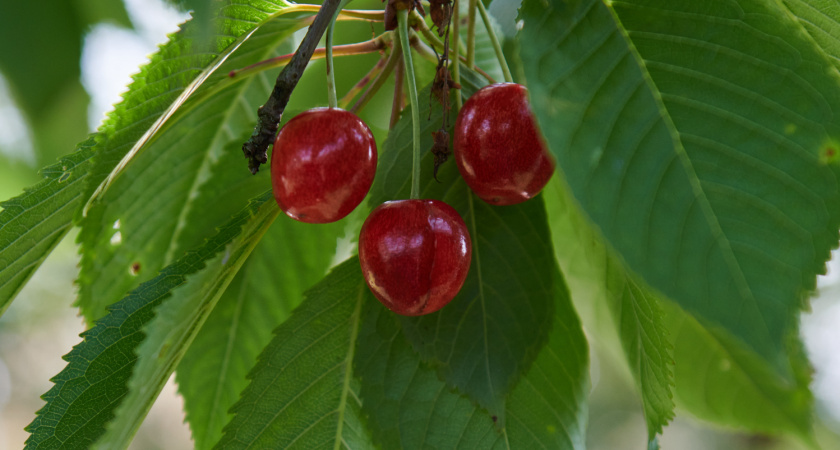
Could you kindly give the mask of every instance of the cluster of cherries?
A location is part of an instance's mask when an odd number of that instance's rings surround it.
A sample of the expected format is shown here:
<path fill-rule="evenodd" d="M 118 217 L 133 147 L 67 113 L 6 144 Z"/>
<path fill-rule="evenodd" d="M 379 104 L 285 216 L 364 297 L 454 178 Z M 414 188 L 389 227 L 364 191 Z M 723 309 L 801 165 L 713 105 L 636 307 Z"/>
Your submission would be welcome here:
<path fill-rule="evenodd" d="M 439 200 L 411 199 L 386 202 L 375 208 L 363 224 L 359 238 L 359 258 L 366 283 L 374 294 L 386 307 L 399 314 L 413 316 L 435 312 L 451 301 L 462 287 L 470 266 L 472 249 L 469 233 L 463 219 L 453 207 Z M 280 131 L 275 140 L 271 163 L 273 191 L 280 208 L 293 219 L 311 223 L 326 223 L 339 220 L 356 208 L 370 189 L 376 169 L 377 153 L 375 141 L 367 125 L 352 112 L 331 108 L 315 108 L 294 117 Z M 503 83 L 484 87 L 468 99 L 459 113 L 454 130 L 454 153 L 459 170 L 469 187 L 483 200 L 494 205 L 512 205 L 529 199 L 538 193 L 550 179 L 555 166 L 538 131 L 528 102 L 525 88 L 519 84 Z"/>

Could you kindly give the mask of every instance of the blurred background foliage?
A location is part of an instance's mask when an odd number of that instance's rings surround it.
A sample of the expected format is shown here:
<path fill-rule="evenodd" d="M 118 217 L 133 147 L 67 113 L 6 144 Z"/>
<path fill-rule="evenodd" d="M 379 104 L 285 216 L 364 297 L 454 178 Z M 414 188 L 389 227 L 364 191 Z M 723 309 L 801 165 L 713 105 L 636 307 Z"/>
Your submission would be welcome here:
<path fill-rule="evenodd" d="M 209 26 L 213 8 L 211 0 L 65 0 L 56 2 L 5 1 L 0 8 L 0 199 L 10 198 L 40 179 L 36 171 L 74 149 L 99 123 L 146 57 L 193 11 L 196 19 Z M 51 386 L 49 379 L 65 366 L 60 356 L 67 353 L 85 327 L 73 304 L 78 260 L 74 233 L 70 234 L 47 260 L 0 321 L 0 450 L 21 448 L 28 434 L 23 429 L 43 403 L 37 398 Z M 592 347 L 592 386 L 588 447 L 592 449 L 639 449 L 645 446 L 646 430 L 639 399 L 612 327 L 598 325 L 610 321 L 602 312 L 592 311 L 578 298 L 576 302 Z M 814 300 L 814 312 L 803 319 L 803 335 L 816 370 L 813 387 L 817 398 L 817 439 L 824 448 L 840 448 L 838 417 L 840 406 L 840 358 L 832 348 L 840 339 L 837 323 L 840 319 L 840 278 L 836 260 L 831 263 L 829 276 L 820 279 L 821 296 Z M 678 417 L 665 431 L 660 443 L 664 449 L 781 449 L 802 448 L 797 442 L 709 427 L 678 411 Z M 137 449 L 171 449 L 192 448 L 175 387 L 170 383 L 161 395 L 131 447 Z M 300 111 L 303 103 L 326 103 L 323 61 L 315 61 L 295 92 L 288 111 Z M 392 85 L 390 81 L 362 114 L 381 144 L 387 133 Z M 349 89 L 379 58 L 374 54 L 336 60 L 336 69 L 339 95 Z M 515 29 L 516 0 L 497 0 L 489 5 L 507 36 Z M 375 30 L 364 23 L 341 24 L 336 36 L 337 44 L 370 40 Z M 361 9 L 381 8 L 380 0 L 357 0 L 350 6 Z"/>

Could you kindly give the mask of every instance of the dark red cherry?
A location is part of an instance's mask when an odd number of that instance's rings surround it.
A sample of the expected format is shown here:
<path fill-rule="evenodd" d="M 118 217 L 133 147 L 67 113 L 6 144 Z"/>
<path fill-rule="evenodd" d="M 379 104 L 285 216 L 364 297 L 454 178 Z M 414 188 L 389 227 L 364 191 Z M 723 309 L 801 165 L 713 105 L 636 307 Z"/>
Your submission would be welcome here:
<path fill-rule="evenodd" d="M 339 109 L 325 108 L 316 108 L 301 113 L 285 124 L 276 137 L 271 160 L 271 172 L 273 193 L 281 209 L 292 218 L 307 223 L 326 223 L 336 221 L 344 217 L 357 207 L 369 191 L 376 170 L 377 152 L 375 140 L 367 125 L 353 113 Z"/>
<path fill-rule="evenodd" d="M 374 295 L 387 307 L 398 314 L 414 316 L 435 312 L 450 302 L 460 290 L 468 273 L 471 260 L 471 241 L 464 221 L 452 207 L 442 201 L 413 199 L 387 202 L 373 210 L 362 226 L 359 239 L 359 257 L 364 278 Z"/>
<path fill-rule="evenodd" d="M 549 155 L 528 102 L 526 89 L 522 85 L 511 83 L 488 85 L 478 91 L 466 101 L 457 118 L 454 133 L 454 153 L 457 165 L 468 186 L 482 199 L 490 204 L 505 205 L 520 203 L 536 195 L 548 182 L 554 172 L 554 163 Z"/>

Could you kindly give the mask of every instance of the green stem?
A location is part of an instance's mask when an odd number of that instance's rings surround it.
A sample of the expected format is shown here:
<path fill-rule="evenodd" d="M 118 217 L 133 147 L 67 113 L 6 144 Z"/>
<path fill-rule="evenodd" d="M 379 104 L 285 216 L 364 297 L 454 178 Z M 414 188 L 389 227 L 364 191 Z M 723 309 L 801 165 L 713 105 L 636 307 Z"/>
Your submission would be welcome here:
<path fill-rule="evenodd" d="M 452 74 L 454 82 L 460 85 L 460 66 L 459 62 L 460 50 L 460 31 L 459 8 L 460 0 L 455 0 L 453 6 L 451 21 L 452 33 L 450 39 L 455 39 L 455 44 L 452 50 L 452 61 L 456 62 L 450 66 L 454 69 L 452 69 Z M 463 101 L 461 91 L 459 90 L 456 96 L 457 111 L 461 109 Z"/>
<path fill-rule="evenodd" d="M 509 83 L 513 82 L 512 76 L 500 44 L 490 22 L 489 16 L 483 3 L 481 1 L 477 2 L 479 11 L 492 44 L 501 67 L 505 81 Z"/>
<path fill-rule="evenodd" d="M 330 108 L 337 108 L 338 105 L 336 92 L 334 71 L 333 54 L 333 37 L 336 19 L 340 12 L 343 5 L 346 1 L 342 1 L 335 13 L 326 33 L 326 56 L 325 60 L 327 80 L 328 100 L 328 104 Z"/>
<path fill-rule="evenodd" d="M 435 48 L 442 52 L 444 45 L 443 41 L 433 32 L 426 23 L 424 18 L 414 9 L 410 14 L 410 25 L 415 26 L 427 41 Z M 460 40 L 456 40 L 454 45 L 460 46 L 462 51 L 465 49 Z M 453 46 L 452 41 L 450 41 L 450 47 Z"/>
<path fill-rule="evenodd" d="M 398 121 L 400 112 L 404 108 L 403 95 L 403 90 L 405 67 L 398 63 L 394 70 L 394 80 L 395 86 L 392 104 L 391 116 L 389 126 L 389 130 L 393 129 L 396 125 Z"/>
<path fill-rule="evenodd" d="M 475 65 L 475 11 L 479 2 L 475 0 L 469 0 L 468 13 L 468 23 L 467 46 L 467 51 L 466 60 L 467 66 L 471 68 Z"/>
<path fill-rule="evenodd" d="M 385 66 L 363 93 L 350 110 L 351 112 L 356 113 L 363 108 L 378 91 L 392 72 L 399 59 L 396 55 L 400 53 L 396 50 L 399 45 L 399 35 L 397 34 L 394 38 L 394 46 L 389 56 Z"/>
<path fill-rule="evenodd" d="M 409 95 L 411 104 L 413 140 L 412 180 L 411 185 L 410 198 L 415 199 L 419 198 L 420 161 L 421 157 L 420 150 L 420 121 L 418 104 L 418 96 L 408 32 L 408 10 L 400 10 L 397 14 L 400 40 L 405 68 L 405 73 L 409 90 Z"/>
<path fill-rule="evenodd" d="M 367 87 L 369 83 L 379 75 L 387 64 L 388 58 L 383 56 L 363 78 L 352 88 L 351 88 L 339 102 L 339 107 L 346 110 L 350 103 L 361 91 Z"/>

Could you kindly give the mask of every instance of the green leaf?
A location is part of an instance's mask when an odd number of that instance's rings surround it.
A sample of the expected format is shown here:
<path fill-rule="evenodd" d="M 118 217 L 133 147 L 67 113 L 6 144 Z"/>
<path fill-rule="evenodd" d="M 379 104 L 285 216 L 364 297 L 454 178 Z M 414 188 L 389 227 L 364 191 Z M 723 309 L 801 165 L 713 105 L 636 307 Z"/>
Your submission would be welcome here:
<path fill-rule="evenodd" d="M 354 365 L 361 384 L 361 397 L 368 420 L 376 442 L 382 449 L 401 448 L 407 450 L 418 448 L 491 448 L 503 446 L 503 436 L 496 430 L 489 414 L 477 406 L 467 397 L 459 394 L 439 379 L 435 371 L 423 363 L 401 333 L 399 318 L 371 298 L 364 306 L 356 359 Z"/>
<path fill-rule="evenodd" d="M 612 327 L 616 327 L 626 359 L 641 395 L 648 431 L 648 438 L 652 440 L 674 416 L 674 406 L 672 388 L 674 384 L 672 350 L 659 300 L 629 274 L 621 262 L 604 244 L 569 194 L 559 178 L 555 176 L 544 191 L 555 254 L 579 305 L 597 303 L 608 309 Z M 593 324 L 593 331 L 597 332 L 599 327 L 605 324 Z"/>
<path fill-rule="evenodd" d="M 498 417 L 500 424 L 505 424 L 505 399 L 522 373 L 526 371 L 547 338 L 551 321 L 554 295 L 566 289 L 564 283 L 556 284 L 553 275 L 557 268 L 552 252 L 544 208 L 540 199 L 513 206 L 492 207 L 472 195 L 460 176 L 453 160 L 440 168 L 439 183 L 432 178 L 433 156 L 427 150 L 421 162 L 421 198 L 440 199 L 454 207 L 464 218 L 471 235 L 472 245 L 472 260 L 469 274 L 460 292 L 447 307 L 434 314 L 402 319 L 407 338 L 426 361 L 432 362 L 451 386 L 456 387 Z M 386 198 L 407 198 L 411 172 L 412 135 L 410 114 L 404 113 L 386 141 L 371 195 L 372 203 L 377 204 Z M 431 149 L 431 131 L 440 127 L 442 116 L 440 104 L 434 104 L 432 119 L 421 124 L 421 149 Z M 421 102 L 420 118 L 429 117 L 429 103 Z M 424 88 L 419 98 L 427 98 L 429 90 Z M 454 124 L 454 112 L 449 124 Z"/>
<path fill-rule="evenodd" d="M 141 329 L 146 337 L 136 350 L 137 360 L 133 371 L 128 381 L 128 393 L 116 409 L 114 420 L 109 422 L 105 434 L 96 444 L 97 448 L 126 448 L 168 379 L 213 310 L 217 302 L 280 211 L 273 202 L 273 195 L 268 191 L 258 199 L 257 203 L 261 205 L 243 226 L 239 235 L 226 247 L 225 251 L 205 263 L 204 269 L 188 277 L 184 288 L 175 290 L 172 297 L 156 309 L 154 318 Z"/>
<path fill-rule="evenodd" d="M 80 204 L 80 197 L 84 189 L 83 181 L 87 175 L 92 154 L 93 136 L 80 145 L 79 149 L 63 158 L 56 164 L 46 168 L 41 172 L 45 179 L 38 184 L 27 189 L 19 196 L 1 203 L 0 218 L 0 316 L 7 309 L 16 295 L 70 228 L 73 215 Z"/>
<path fill-rule="evenodd" d="M 813 397 L 808 388 L 811 370 L 802 347 L 795 347 L 793 361 L 796 375 L 793 382 L 780 376 L 752 351 L 723 330 L 706 327 L 674 305 L 666 304 L 666 321 L 669 331 L 674 337 L 675 378 L 676 384 L 675 397 L 679 406 L 689 411 L 696 417 L 726 426 L 734 426 L 759 433 L 778 434 L 789 433 L 798 436 L 805 442 L 816 448 L 813 435 Z"/>
<path fill-rule="evenodd" d="M 531 368 L 512 392 L 507 403 L 507 432 L 511 448 L 555 448 L 586 449 L 585 440 L 588 416 L 589 372 L 588 344 L 577 315 L 572 305 L 562 276 L 555 270 L 555 286 L 564 286 L 555 293 L 555 308 L 552 330 L 547 344 L 534 362 Z"/>
<path fill-rule="evenodd" d="M 224 435 L 216 448 L 313 448 L 318 447 L 371 448 L 360 422 L 360 403 L 354 389 L 352 362 L 358 335 L 362 302 L 373 300 L 362 278 L 358 258 L 351 258 L 332 271 L 324 280 L 306 293 L 306 299 L 275 332 L 275 336 L 260 356 L 257 364 L 249 375 L 251 381 L 232 410 L 234 417 L 224 430 Z"/>
<path fill-rule="evenodd" d="M 535 112 L 552 150 L 577 202 L 632 271 L 695 316 L 728 330 L 789 379 L 791 366 L 784 344 L 794 329 L 804 292 L 815 287 L 815 275 L 823 272 L 830 248 L 837 245 L 840 214 L 836 165 L 826 165 L 829 146 L 838 139 L 840 93 L 837 72 L 824 70 L 830 64 L 777 2 L 747 0 L 736 3 L 658 0 L 615 2 L 607 6 L 596 0 L 573 2 L 525 0 L 520 13 L 525 25 L 520 33 L 521 54 Z"/>
<path fill-rule="evenodd" d="M 252 176 L 243 162 L 240 147 L 254 128 L 257 107 L 265 102 L 273 85 L 272 78 L 267 71 L 241 79 L 230 79 L 227 75 L 231 69 L 244 67 L 288 48 L 277 46 L 305 23 L 278 13 L 280 6 L 269 10 L 231 7 L 222 11 L 221 29 L 249 27 L 254 29 L 224 51 L 219 67 L 204 63 L 206 80 L 177 108 L 161 127 L 153 130 L 153 134 L 135 143 L 136 152 L 109 177 L 105 190 L 95 200 L 82 224 L 83 229 L 79 237 L 83 253 L 78 304 L 88 320 L 102 316 L 106 306 L 208 236 L 251 197 L 269 187 L 268 174 Z M 106 152 L 96 156 L 98 167 L 103 167 L 105 160 L 117 156 Z M 159 65 L 174 69 L 180 61 L 163 60 Z M 136 263 L 142 268 L 138 274 L 127 269 Z M 115 227 L 119 233 L 119 244 L 114 244 Z M 131 93 L 151 94 L 141 89 Z"/>
<path fill-rule="evenodd" d="M 437 377 L 434 369 L 423 363 L 400 332 L 400 320 L 377 302 L 371 301 L 365 304 L 355 364 L 361 383 L 361 393 L 365 412 L 377 443 L 383 448 L 500 448 L 526 448 L 583 449 L 588 412 L 586 402 L 589 389 L 587 344 L 567 294 L 558 295 L 555 322 L 549 341 L 526 374 L 507 399 L 506 410 L 507 421 L 504 429 L 498 426 L 498 417 L 492 416 L 468 398 L 449 387 Z"/>
<path fill-rule="evenodd" d="M 313 285 L 325 275 L 335 253 L 337 240 L 343 228 L 339 223 L 314 226 L 281 216 L 267 232 L 217 304 L 179 364 L 176 373 L 176 380 L 184 400 L 184 407 L 197 449 L 211 448 L 222 437 L 222 428 L 230 419 L 228 411 L 247 385 L 246 374 L 256 363 L 259 352 L 270 342 L 273 330 L 288 318 L 292 310 L 302 300 L 304 289 Z"/>
<path fill-rule="evenodd" d="M 27 448 L 54 448 L 60 446 L 88 449 L 105 431 L 106 424 L 113 418 L 115 410 L 129 391 L 127 384 L 137 361 L 136 350 L 144 339 L 142 328 L 154 318 L 156 308 L 178 288 L 186 283 L 188 276 L 202 270 L 208 260 L 227 248 L 256 215 L 260 206 L 274 207 L 270 195 L 265 195 L 237 215 L 210 240 L 196 250 L 189 253 L 162 271 L 158 276 L 135 289 L 122 300 L 109 308 L 109 313 L 91 329 L 82 334 L 83 341 L 63 358 L 69 363 L 52 381 L 56 384 L 42 397 L 47 402 L 27 429 L 31 434 L 27 441 Z"/>

